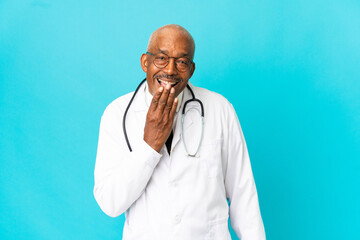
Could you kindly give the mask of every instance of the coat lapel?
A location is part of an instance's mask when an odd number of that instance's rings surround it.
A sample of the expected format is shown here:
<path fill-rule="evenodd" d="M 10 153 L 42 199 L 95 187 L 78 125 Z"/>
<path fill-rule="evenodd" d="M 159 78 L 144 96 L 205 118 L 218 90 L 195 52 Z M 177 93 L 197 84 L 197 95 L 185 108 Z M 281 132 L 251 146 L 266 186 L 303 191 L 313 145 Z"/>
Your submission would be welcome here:
<path fill-rule="evenodd" d="M 191 94 L 187 88 L 185 88 L 182 101 L 181 104 L 182 105 L 177 114 L 176 119 L 174 135 L 172 143 L 171 149 L 172 151 L 183 137 L 182 128 L 182 112 L 184 107 L 184 103 L 188 100 L 192 98 Z M 188 133 L 188 132 L 194 121 L 192 116 L 186 115 L 186 117 L 184 123 L 184 134 Z M 189 83 L 188 83 L 192 90 L 194 91 L 193 85 Z M 193 103 L 190 103 L 186 105 L 188 110 L 188 107 Z"/>

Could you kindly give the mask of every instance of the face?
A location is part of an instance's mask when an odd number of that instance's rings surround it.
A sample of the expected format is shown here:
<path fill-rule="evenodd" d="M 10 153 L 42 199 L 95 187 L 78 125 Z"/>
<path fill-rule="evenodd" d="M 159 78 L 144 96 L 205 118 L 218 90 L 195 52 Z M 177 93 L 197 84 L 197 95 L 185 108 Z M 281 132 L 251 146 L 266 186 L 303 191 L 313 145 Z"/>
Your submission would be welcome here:
<path fill-rule="evenodd" d="M 146 72 L 147 83 L 148 83 L 150 93 L 153 95 L 159 87 L 166 85 L 167 81 L 171 83 L 175 90 L 175 96 L 177 96 L 183 91 L 192 75 L 195 69 L 195 65 L 193 62 L 191 67 L 185 72 L 181 72 L 177 70 L 174 58 L 170 58 L 168 65 L 164 68 L 159 68 L 155 66 L 153 62 L 154 56 L 147 54 L 143 54 L 141 57 L 141 65 L 144 72 Z M 188 57 L 191 61 L 193 56 L 193 51 L 189 42 L 186 37 L 180 34 L 174 33 L 165 33 L 157 35 L 158 36 L 149 47 L 148 51 L 153 54 L 164 53 L 170 57 L 175 57 L 175 58 L 184 57 Z"/>

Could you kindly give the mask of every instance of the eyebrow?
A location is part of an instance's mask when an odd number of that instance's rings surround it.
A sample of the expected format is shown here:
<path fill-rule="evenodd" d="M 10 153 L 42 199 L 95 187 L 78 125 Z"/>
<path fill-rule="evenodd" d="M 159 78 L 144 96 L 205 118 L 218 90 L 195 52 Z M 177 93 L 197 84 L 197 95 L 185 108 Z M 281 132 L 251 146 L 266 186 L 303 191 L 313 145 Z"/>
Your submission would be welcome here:
<path fill-rule="evenodd" d="M 176 58 L 183 57 L 187 57 L 190 55 L 188 53 L 184 52 L 180 52 L 180 53 L 179 57 Z M 159 52 L 167 55 L 170 53 L 166 50 L 159 49 Z"/>

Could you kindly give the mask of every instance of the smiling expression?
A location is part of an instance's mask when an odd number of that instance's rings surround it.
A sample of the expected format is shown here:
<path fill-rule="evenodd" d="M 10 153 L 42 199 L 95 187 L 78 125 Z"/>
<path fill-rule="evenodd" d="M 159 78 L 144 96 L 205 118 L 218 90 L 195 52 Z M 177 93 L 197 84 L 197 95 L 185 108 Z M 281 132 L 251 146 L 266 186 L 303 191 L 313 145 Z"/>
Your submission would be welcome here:
<path fill-rule="evenodd" d="M 171 57 L 167 66 L 161 69 L 155 66 L 153 62 L 154 56 L 147 54 L 142 54 L 141 59 L 141 66 L 144 72 L 146 72 L 146 77 L 149 88 L 149 92 L 153 95 L 157 90 L 161 86 L 165 87 L 167 83 L 170 83 L 175 90 L 175 96 L 178 96 L 183 90 L 185 88 L 195 69 L 195 64 L 193 63 L 187 71 L 181 72 L 177 70 L 174 58 L 186 57 L 192 60 L 194 52 L 194 48 L 188 36 L 182 30 L 171 28 L 166 28 L 156 34 L 152 40 L 151 38 L 148 48 L 148 52 L 155 54 L 163 53 Z"/>

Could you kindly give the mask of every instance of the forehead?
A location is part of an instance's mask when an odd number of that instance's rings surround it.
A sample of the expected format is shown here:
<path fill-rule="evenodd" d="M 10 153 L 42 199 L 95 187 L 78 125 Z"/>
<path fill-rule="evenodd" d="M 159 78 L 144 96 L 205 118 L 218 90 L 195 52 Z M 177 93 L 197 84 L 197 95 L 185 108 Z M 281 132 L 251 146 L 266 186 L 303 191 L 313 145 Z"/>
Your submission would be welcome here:
<path fill-rule="evenodd" d="M 182 55 L 191 55 L 191 45 L 189 40 L 186 35 L 177 32 L 171 31 L 167 31 L 165 32 L 159 33 L 154 40 L 153 45 L 152 43 L 151 49 L 154 51 L 161 51 L 166 53 L 174 57 Z"/>

